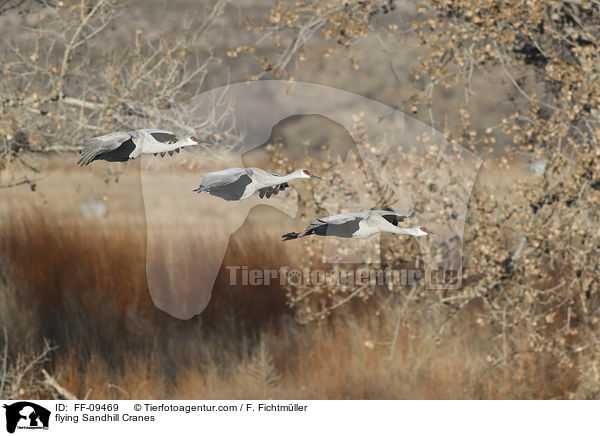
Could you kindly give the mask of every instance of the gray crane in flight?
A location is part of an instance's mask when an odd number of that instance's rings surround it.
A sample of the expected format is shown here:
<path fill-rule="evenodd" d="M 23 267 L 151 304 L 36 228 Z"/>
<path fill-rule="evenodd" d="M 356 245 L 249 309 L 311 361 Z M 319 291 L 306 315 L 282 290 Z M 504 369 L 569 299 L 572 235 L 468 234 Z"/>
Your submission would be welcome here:
<path fill-rule="evenodd" d="M 349 213 L 344 213 L 314 220 L 300 233 L 291 232 L 282 236 L 283 241 L 291 240 L 310 235 L 329 236 L 333 236 L 345 238 L 367 238 L 375 234 L 384 233 L 406 234 L 416 236 L 439 235 L 422 226 L 407 228 L 401 228 L 396 226 L 400 223 L 415 216 L 414 211 L 411 215 L 407 215 L 385 210 L 370 210 L 361 212 Z"/>
<path fill-rule="evenodd" d="M 258 192 L 261 199 L 266 196 L 268 198 L 275 195 L 289 187 L 288 181 L 299 179 L 313 178 L 321 180 L 321 178 L 314 175 L 305 169 L 299 169 L 287 175 L 283 175 L 258 168 L 230 168 L 224 170 L 203 174 L 200 186 L 193 191 L 199 193 L 207 193 L 229 201 L 242 200 L 248 198 Z"/>
<path fill-rule="evenodd" d="M 85 140 L 83 148 L 80 153 L 80 157 L 77 164 L 81 166 L 85 166 L 95 160 L 103 160 L 111 162 L 123 162 L 134 159 L 144 154 L 151 154 L 164 156 L 167 152 L 170 156 L 174 152 L 178 152 L 183 147 L 200 144 L 196 138 L 191 136 L 180 138 L 174 133 L 166 130 L 152 129 L 141 129 L 124 132 L 115 132 Z"/>

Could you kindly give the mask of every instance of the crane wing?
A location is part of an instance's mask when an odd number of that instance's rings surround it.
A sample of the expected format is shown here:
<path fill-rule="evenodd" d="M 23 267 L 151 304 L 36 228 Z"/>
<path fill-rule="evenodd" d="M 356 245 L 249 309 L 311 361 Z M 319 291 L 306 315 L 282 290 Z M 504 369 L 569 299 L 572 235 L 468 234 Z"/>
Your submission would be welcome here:
<path fill-rule="evenodd" d="M 320 218 L 312 221 L 299 236 L 304 236 L 314 234 L 325 236 L 352 237 L 352 235 L 359 227 L 360 222 L 366 217 L 361 213 L 345 213 L 323 218 Z"/>
<path fill-rule="evenodd" d="M 331 216 L 323 218 L 319 218 L 311 222 L 311 225 L 316 224 L 330 224 L 339 225 L 351 221 L 358 219 L 362 219 L 366 218 L 367 214 L 366 212 L 360 212 L 356 213 L 344 213 Z"/>
<path fill-rule="evenodd" d="M 236 181 L 243 176 L 247 176 L 247 170 L 242 168 L 231 168 L 223 170 L 209 173 L 201 174 L 202 182 L 201 180 L 200 188 L 209 189 L 227 185 L 232 183 Z"/>
<path fill-rule="evenodd" d="M 133 136 L 131 132 L 115 132 L 105 135 L 84 140 L 84 146 L 80 153 L 81 155 L 77 163 L 78 165 L 83 166 L 87 165 L 95 159 L 99 155 L 106 152 L 114 150 L 121 146 L 126 141 L 132 138 Z"/>
<path fill-rule="evenodd" d="M 158 133 L 162 133 L 166 134 L 175 135 L 174 132 L 168 130 L 160 129 L 140 129 L 135 131 L 149 134 Z"/>
<path fill-rule="evenodd" d="M 371 210 L 370 213 L 378 215 L 384 218 L 393 225 L 397 225 L 402 222 L 406 219 L 414 218 L 416 212 L 412 211 L 411 215 L 407 215 L 386 210 Z"/>
<path fill-rule="evenodd" d="M 210 194 L 230 201 L 241 199 L 244 194 L 246 188 L 252 181 L 246 169 L 238 168 L 231 168 L 225 170 L 202 174 L 202 181 L 200 185 L 194 192 L 201 193 L 206 192 Z"/>
<path fill-rule="evenodd" d="M 165 130 L 153 129 L 142 129 L 140 131 L 148 134 L 158 142 L 165 144 L 172 144 L 178 141 L 179 139 L 176 134 L 170 131 Z"/>

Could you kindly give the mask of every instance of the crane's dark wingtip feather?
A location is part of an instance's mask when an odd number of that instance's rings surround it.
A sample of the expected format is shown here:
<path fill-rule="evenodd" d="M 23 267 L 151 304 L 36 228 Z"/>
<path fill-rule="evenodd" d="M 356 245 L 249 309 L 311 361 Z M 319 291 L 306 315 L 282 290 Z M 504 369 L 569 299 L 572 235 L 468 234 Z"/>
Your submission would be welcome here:
<path fill-rule="evenodd" d="M 283 235 L 282 236 L 282 241 L 286 241 L 290 240 L 297 239 L 299 235 L 299 233 L 291 232 Z"/>
<path fill-rule="evenodd" d="M 77 165 L 81 167 L 87 166 L 93 159 L 90 159 L 90 156 L 86 155 L 81 155 L 77 161 Z"/>

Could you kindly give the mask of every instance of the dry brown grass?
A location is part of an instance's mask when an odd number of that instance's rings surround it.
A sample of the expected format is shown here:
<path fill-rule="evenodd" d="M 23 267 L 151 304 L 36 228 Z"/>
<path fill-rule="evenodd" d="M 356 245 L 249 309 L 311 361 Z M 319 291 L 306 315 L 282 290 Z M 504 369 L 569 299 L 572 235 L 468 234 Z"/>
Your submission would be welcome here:
<path fill-rule="evenodd" d="M 476 303 L 453 319 L 440 338 L 436 335 L 442 314 L 416 301 L 402 324 L 392 360 L 389 347 L 400 305 L 386 300 L 385 309 L 377 310 L 378 303 L 391 296 L 383 292 L 367 304 L 348 305 L 322 324 L 301 325 L 294 321 L 285 303 L 284 292 L 276 286 L 248 287 L 228 285 L 229 272 L 223 268 L 214 287 L 212 300 L 202 315 L 186 321 L 176 320 L 155 308 L 149 296 L 144 274 L 145 234 L 126 227 L 109 232 L 109 221 L 79 221 L 65 225 L 48 211 L 33 210 L 5 224 L 2 233 L 4 252 L 1 323 L 9 329 L 10 363 L 27 348 L 33 350 L 42 346 L 45 337 L 58 346 L 44 366 L 63 386 L 80 397 L 96 399 L 136 398 L 181 398 L 224 399 L 235 398 L 366 399 L 485 398 L 565 398 L 577 389 L 578 377 L 541 353 L 522 354 L 503 366 L 492 367 L 485 358 L 493 351 L 495 331 L 476 322 L 482 309 Z M 232 238 L 224 263 L 272 268 L 290 261 L 277 240 L 246 234 Z M 52 392 L 40 390 L 39 385 L 23 383 L 23 397 L 49 397 Z"/>

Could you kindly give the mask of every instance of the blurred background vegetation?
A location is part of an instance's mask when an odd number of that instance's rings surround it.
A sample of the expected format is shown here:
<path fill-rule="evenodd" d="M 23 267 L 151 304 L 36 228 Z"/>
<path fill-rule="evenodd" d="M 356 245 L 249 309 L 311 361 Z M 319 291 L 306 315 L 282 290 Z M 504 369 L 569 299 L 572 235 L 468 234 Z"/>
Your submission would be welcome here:
<path fill-rule="evenodd" d="M 0 396 L 7 398 L 368 398 L 596 398 L 600 396 L 599 353 L 600 55 L 600 2 L 593 0 L 473 0 L 251 1 L 238 2 L 70 0 L 0 0 L 0 193 L 1 257 L 0 270 Z M 313 82 L 347 90 L 392 106 L 437 129 L 485 160 L 473 190 L 465 223 L 462 289 L 435 293 L 419 286 L 390 290 L 375 286 L 350 299 L 330 288 L 308 294 L 272 285 L 252 289 L 229 285 L 227 264 L 261 268 L 310 264 L 312 240 L 303 241 L 301 253 L 280 244 L 279 235 L 316 214 L 304 200 L 299 221 L 263 221 L 255 210 L 231 240 L 207 310 L 189 321 L 175 320 L 154 307 L 145 282 L 146 235 L 138 166 L 131 164 L 81 170 L 72 168 L 83 137 L 147 125 L 193 133 L 207 143 L 221 145 L 215 154 L 235 151 L 244 138 L 230 128 L 233 115 L 225 110 L 201 121 L 185 115 L 185 104 L 202 92 L 234 82 L 272 78 Z M 269 151 L 278 171 L 309 161 L 317 174 L 334 165 L 326 151 L 313 161 L 299 156 L 291 162 L 277 155 L 277 142 L 307 141 L 336 148 L 336 139 L 299 120 L 281 128 Z M 397 267 L 412 265 L 419 252 L 416 243 L 385 238 L 382 262 Z M 82 200 L 107 206 L 109 212 L 86 214 Z M 308 309 L 323 314 L 307 323 L 297 322 Z"/>

